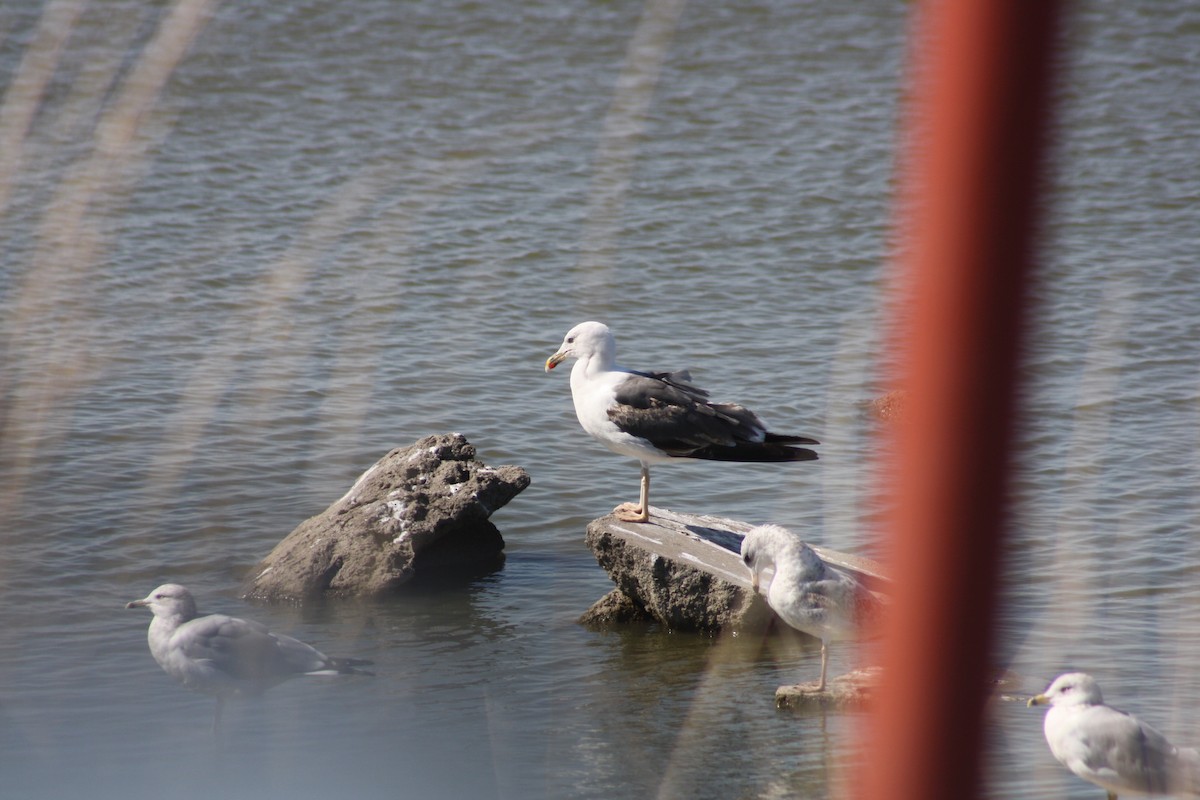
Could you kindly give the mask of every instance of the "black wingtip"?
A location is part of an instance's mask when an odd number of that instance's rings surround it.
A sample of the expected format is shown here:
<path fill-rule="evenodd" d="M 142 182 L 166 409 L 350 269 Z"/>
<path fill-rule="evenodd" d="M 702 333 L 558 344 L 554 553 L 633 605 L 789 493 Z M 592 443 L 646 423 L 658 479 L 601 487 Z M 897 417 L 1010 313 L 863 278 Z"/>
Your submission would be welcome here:
<path fill-rule="evenodd" d="M 764 436 L 764 441 L 769 443 L 807 445 L 819 445 L 820 442 L 810 437 L 779 434 L 768 432 Z"/>
<path fill-rule="evenodd" d="M 776 443 L 744 443 L 733 447 L 711 446 L 687 453 L 686 457 L 707 460 L 748 463 L 776 463 L 810 461 L 818 460 L 819 456 L 815 451 L 803 448 L 795 448 Z"/>

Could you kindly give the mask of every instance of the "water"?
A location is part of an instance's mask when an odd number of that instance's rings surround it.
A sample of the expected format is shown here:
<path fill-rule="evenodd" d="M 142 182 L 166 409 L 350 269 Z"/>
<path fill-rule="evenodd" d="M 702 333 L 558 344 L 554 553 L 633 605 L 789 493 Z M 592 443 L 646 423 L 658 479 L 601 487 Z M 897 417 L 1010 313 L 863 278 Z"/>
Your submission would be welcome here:
<path fill-rule="evenodd" d="M 776 714 L 772 691 L 818 666 L 818 650 L 794 639 L 703 638 L 647 628 L 594 633 L 574 620 L 611 586 L 581 541 L 586 522 L 637 494 L 637 467 L 591 443 L 574 422 L 565 375 L 541 370 L 569 326 L 588 317 L 608 321 L 630 366 L 688 368 L 718 397 L 749 402 L 773 427 L 822 439 L 822 461 L 793 467 L 695 464 L 656 469 L 655 504 L 789 526 L 832 548 L 878 553 L 869 524 L 872 441 L 859 404 L 873 396 L 907 6 L 769 2 L 737 9 L 678 3 L 306 3 L 191 4 L 198 22 L 140 3 L 17 5 L 0 10 L 0 76 L 7 91 L 0 129 L 2 444 L 0 451 L 0 774 L 14 796 L 447 797 L 827 797 L 861 758 L 856 716 Z M 1020 503 L 1001 627 L 1004 660 L 1034 688 L 1068 667 L 1094 672 L 1111 702 L 1134 708 L 1179 740 L 1200 743 L 1197 504 L 1198 335 L 1196 109 L 1200 13 L 1183 3 L 1075 5 L 1068 53 L 1018 479 Z M 464 432 L 486 462 L 523 464 L 534 484 L 493 518 L 508 542 L 505 568 L 467 586 L 385 602 L 247 608 L 235 591 L 247 570 L 301 520 L 323 509 L 388 448 L 446 430 Z M 291 682 L 228 710 L 222 740 L 209 736 L 210 701 L 172 685 L 145 650 L 146 615 L 121 608 L 165 579 L 188 584 L 206 608 L 251 616 L 331 652 L 374 659 L 376 679 Z M 1001 703 L 992 717 L 988 791 L 992 797 L 1096 796 L 1049 758 L 1036 711 Z M 160 32 L 192 45 L 175 67 Z M 836 648 L 833 669 L 850 665 L 851 648 Z"/>

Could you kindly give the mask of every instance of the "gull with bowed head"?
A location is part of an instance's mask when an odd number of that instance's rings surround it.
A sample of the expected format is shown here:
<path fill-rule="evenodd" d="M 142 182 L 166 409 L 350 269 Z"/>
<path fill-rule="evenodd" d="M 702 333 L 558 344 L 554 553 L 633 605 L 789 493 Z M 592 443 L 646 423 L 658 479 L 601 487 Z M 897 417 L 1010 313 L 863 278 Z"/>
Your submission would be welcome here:
<path fill-rule="evenodd" d="M 1108 800 L 1117 800 L 1118 794 L 1151 795 L 1181 794 L 1195 797 L 1200 790 L 1200 753 L 1193 749 L 1175 747 L 1159 732 L 1138 718 L 1105 704 L 1096 680 L 1086 673 L 1069 673 L 1058 676 L 1044 692 L 1030 699 L 1027 706 L 1050 705 L 1044 720 L 1044 734 L 1053 756 L 1076 775 L 1106 790 Z"/>
<path fill-rule="evenodd" d="M 742 540 L 741 557 L 750 571 L 753 590 L 763 593 L 771 609 L 789 626 L 821 640 L 821 670 L 816 692 L 826 689 L 828 642 L 855 638 L 861 626 L 877 611 L 879 602 L 870 591 L 853 576 L 826 563 L 794 533 L 778 525 L 763 525 L 751 529 Z"/>
<path fill-rule="evenodd" d="M 568 358 L 576 358 L 570 379 L 573 402 L 578 420 L 585 431 L 615 453 L 639 460 L 641 467 L 641 488 L 639 504 L 625 503 L 616 508 L 617 517 L 628 522 L 646 522 L 649 518 L 649 465 L 683 459 L 695 459 L 737 462 L 784 462 L 817 460 L 817 452 L 795 445 L 818 445 L 814 438 L 772 433 L 752 411 L 738 404 L 709 402 L 708 392 L 693 385 L 687 372 L 642 372 L 621 367 L 615 363 L 616 342 L 609 328 L 600 322 L 590 321 L 578 324 L 567 333 L 559 349 L 545 361 L 546 373 Z"/>
<path fill-rule="evenodd" d="M 154 614 L 148 630 L 149 649 L 157 662 L 167 674 L 188 688 L 216 696 L 214 732 L 218 727 L 224 702 L 231 696 L 257 694 L 291 677 L 302 675 L 372 674 L 356 668 L 372 663 L 366 660 L 331 658 L 307 644 L 285 635 L 272 633 L 260 623 L 220 614 L 198 616 L 193 596 L 184 586 L 164 583 L 142 599 L 127 603 L 126 608 L 146 607 Z"/>

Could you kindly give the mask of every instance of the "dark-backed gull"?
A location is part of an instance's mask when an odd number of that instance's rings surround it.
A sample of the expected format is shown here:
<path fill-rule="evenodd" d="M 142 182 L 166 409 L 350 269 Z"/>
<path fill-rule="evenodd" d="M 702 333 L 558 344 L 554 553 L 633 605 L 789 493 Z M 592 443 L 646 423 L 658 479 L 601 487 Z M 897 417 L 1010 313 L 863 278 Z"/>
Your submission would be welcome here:
<path fill-rule="evenodd" d="M 649 464 L 684 458 L 740 462 L 783 462 L 816 460 L 817 452 L 794 445 L 817 445 L 815 438 L 770 433 L 754 413 L 738 404 L 709 402 L 707 392 L 690 383 L 690 376 L 687 372 L 653 373 L 626 369 L 615 364 L 616 342 L 607 325 L 589 320 L 573 327 L 566 335 L 559 350 L 545 361 L 546 372 L 568 358 L 577 359 L 570 376 L 575 411 L 583 429 L 611 450 L 638 460 L 641 465 L 641 488 L 639 504 L 624 503 L 615 510 L 619 518 L 632 522 L 646 522 L 649 517 Z"/>

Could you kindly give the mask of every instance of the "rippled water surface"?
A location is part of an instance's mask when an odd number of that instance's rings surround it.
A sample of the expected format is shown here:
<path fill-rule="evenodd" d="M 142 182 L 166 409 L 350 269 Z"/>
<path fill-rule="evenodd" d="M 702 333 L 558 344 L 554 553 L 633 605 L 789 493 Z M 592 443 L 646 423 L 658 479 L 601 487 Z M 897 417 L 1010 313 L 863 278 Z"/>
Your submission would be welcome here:
<path fill-rule="evenodd" d="M 855 716 L 777 714 L 772 690 L 818 667 L 818 649 L 793 639 L 704 638 L 651 628 L 596 632 L 574 622 L 611 585 L 581 540 L 586 522 L 637 493 L 637 466 L 590 442 L 573 418 L 566 375 L 541 370 L 571 324 L 594 317 L 610 323 L 630 367 L 687 368 L 719 398 L 748 402 L 776 429 L 819 437 L 821 462 L 789 466 L 689 464 L 656 469 L 656 505 L 786 525 L 827 546 L 879 555 L 869 523 L 872 439 L 860 405 L 874 395 L 908 5 L 765 2 L 745 8 L 697 3 L 274 2 L 147 4 L 130 2 L 11 4 L 0 10 L 0 369 L 0 778 L 14 797 L 684 797 L 827 797 L 862 753 Z M 1198 141 L 1200 13 L 1187 3 L 1077 3 L 1067 31 L 1054 174 L 1028 379 L 1009 590 L 1001 620 L 1004 662 L 1035 688 L 1067 667 L 1093 671 L 1111 702 L 1136 709 L 1175 738 L 1200 745 L 1197 503 L 1200 321 Z M 508 542 L 504 569 L 467 585 L 381 603 L 249 608 L 236 597 L 243 574 L 299 522 L 335 501 L 360 472 L 392 447 L 447 430 L 464 432 L 486 462 L 524 465 L 534 484 L 493 517 Z M 204 608 L 254 617 L 328 651 L 374 659 L 375 679 L 291 682 L 229 709 L 221 739 L 210 736 L 211 702 L 171 683 L 145 648 L 146 614 L 121 607 L 168 579 L 191 586 Z M 1049 758 L 1037 712 L 1009 702 L 993 713 L 988 791 L 993 797 L 1096 796 Z M 853 663 L 849 647 L 834 649 L 834 669 Z"/>

